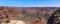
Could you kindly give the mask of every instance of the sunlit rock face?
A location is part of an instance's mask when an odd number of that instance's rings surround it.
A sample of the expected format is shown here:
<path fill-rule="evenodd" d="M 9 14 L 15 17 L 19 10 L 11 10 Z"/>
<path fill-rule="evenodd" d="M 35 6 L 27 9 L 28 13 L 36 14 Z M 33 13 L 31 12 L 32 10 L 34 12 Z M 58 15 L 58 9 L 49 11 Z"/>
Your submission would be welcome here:
<path fill-rule="evenodd" d="M 18 20 L 10 20 L 10 23 L 7 23 L 8 24 L 27 24 L 25 22 Z M 5 23 L 1 23 L 3 24 L 7 24 Z"/>
<path fill-rule="evenodd" d="M 11 20 L 10 23 L 11 24 L 11 23 L 16 24 L 27 24 L 25 22 L 18 20 Z"/>

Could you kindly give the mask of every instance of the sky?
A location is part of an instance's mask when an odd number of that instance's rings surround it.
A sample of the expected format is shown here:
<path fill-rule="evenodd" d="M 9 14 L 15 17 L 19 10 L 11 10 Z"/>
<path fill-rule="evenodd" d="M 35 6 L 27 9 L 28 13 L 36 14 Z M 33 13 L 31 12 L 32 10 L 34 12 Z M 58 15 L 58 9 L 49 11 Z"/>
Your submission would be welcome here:
<path fill-rule="evenodd" d="M 0 0 L 0 6 L 11 6 L 22 7 L 60 7 L 60 0 Z"/>

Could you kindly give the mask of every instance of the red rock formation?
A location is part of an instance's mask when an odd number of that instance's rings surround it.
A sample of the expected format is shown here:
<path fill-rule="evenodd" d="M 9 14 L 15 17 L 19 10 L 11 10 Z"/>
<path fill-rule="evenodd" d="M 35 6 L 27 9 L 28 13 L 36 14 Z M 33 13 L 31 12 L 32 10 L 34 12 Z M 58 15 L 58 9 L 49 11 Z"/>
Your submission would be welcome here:
<path fill-rule="evenodd" d="M 46 8 L 46 7 L 44 8 L 44 7 L 42 7 L 40 8 L 40 7 L 26 7 L 23 9 L 23 7 L 22 8 L 20 7 L 19 9 L 18 7 L 0 7 L 0 16 L 1 16 L 1 21 L 4 22 L 6 20 L 6 16 L 8 16 L 8 19 L 10 19 L 10 20 L 22 20 L 22 21 L 27 21 L 27 20 L 34 23 L 33 24 L 38 24 L 38 23 L 42 23 L 41 20 L 37 20 L 37 21 L 35 21 L 37 17 L 38 18 L 36 15 L 36 12 L 39 12 L 39 17 L 41 17 L 41 19 L 43 19 L 45 20 L 50 17 L 49 16 L 45 14 L 47 13 L 50 15 L 53 13 L 54 10 L 51 10 L 51 8 Z M 23 14 L 23 12 L 26 14 Z M 23 11 L 23 10 L 25 10 Z M 25 8 L 26 8 L 26 9 Z M 25 12 L 24 11 L 25 11 Z"/>

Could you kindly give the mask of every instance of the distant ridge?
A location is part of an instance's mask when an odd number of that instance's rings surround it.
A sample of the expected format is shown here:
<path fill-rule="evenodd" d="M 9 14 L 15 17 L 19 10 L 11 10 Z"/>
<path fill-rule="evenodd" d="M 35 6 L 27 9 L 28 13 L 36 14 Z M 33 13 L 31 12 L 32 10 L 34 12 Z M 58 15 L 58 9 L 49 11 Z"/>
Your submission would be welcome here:
<path fill-rule="evenodd" d="M 31 7 L 34 8 L 60 8 L 60 7 Z M 0 6 L 1 7 L 17 7 L 15 6 Z M 24 7 L 27 8 L 31 8 L 29 7 Z M 22 8 L 24 8 L 23 6 Z"/>

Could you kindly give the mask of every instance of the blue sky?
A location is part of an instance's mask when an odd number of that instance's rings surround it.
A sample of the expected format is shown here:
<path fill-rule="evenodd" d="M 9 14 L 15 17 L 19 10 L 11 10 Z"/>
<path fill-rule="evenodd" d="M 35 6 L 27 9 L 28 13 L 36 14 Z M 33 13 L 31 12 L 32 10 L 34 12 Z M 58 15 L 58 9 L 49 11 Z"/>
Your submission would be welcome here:
<path fill-rule="evenodd" d="M 0 6 L 11 6 L 22 7 L 60 7 L 60 0 L 0 0 Z"/>

